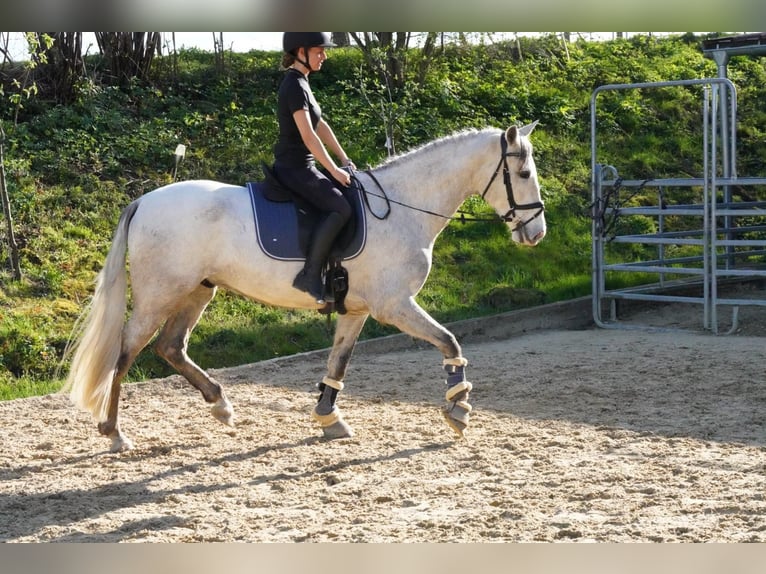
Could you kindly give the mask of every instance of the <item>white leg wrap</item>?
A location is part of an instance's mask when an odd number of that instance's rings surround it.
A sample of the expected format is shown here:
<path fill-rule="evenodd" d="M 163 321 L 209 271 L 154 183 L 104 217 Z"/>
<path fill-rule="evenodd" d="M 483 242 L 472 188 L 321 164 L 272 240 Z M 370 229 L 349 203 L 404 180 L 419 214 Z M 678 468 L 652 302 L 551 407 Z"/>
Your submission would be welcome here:
<path fill-rule="evenodd" d="M 473 407 L 467 402 L 462 400 L 456 402 L 456 405 L 462 408 L 468 412 L 469 414 L 473 409 Z"/>
<path fill-rule="evenodd" d="M 468 363 L 467 359 L 463 357 L 456 357 L 443 360 L 443 365 L 461 366 L 465 367 Z"/>
<path fill-rule="evenodd" d="M 338 391 L 342 391 L 344 387 L 344 383 L 342 381 L 336 380 L 327 376 L 325 376 L 322 381 L 325 385 Z"/>
<path fill-rule="evenodd" d="M 467 381 L 463 381 L 449 388 L 446 393 L 446 399 L 448 402 L 453 400 L 459 394 L 464 391 L 467 393 L 472 390 L 472 384 Z"/>
<path fill-rule="evenodd" d="M 312 418 L 322 427 L 326 427 L 330 426 L 334 424 L 341 419 L 340 411 L 336 406 L 329 414 L 325 415 L 321 415 L 317 413 L 315 408 L 312 412 Z"/>

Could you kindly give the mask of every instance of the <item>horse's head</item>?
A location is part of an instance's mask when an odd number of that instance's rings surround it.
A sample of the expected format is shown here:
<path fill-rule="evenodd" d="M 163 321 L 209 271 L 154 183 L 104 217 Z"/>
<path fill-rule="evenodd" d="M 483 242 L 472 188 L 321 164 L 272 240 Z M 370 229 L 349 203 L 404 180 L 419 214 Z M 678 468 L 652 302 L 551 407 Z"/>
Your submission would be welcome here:
<path fill-rule="evenodd" d="M 536 168 L 532 153 L 533 149 L 528 137 L 538 123 L 536 122 L 522 127 L 512 126 L 506 130 L 501 139 L 501 157 L 496 176 L 502 166 L 504 179 L 488 186 L 484 194 L 485 199 L 494 207 L 511 229 L 513 240 L 518 243 L 533 246 L 540 242 L 546 234 L 546 226 L 544 210 Z"/>

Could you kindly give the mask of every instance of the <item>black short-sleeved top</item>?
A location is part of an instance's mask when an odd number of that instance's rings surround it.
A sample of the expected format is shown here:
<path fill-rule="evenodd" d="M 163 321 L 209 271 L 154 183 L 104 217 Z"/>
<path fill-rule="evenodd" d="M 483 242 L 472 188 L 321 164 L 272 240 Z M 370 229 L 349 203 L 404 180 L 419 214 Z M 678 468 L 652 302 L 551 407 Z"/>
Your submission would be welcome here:
<path fill-rule="evenodd" d="M 279 88 L 278 95 L 278 107 L 277 111 L 279 130 L 279 137 L 274 149 L 275 163 L 288 167 L 302 167 L 314 165 L 314 157 L 305 145 L 293 117 L 294 112 L 303 109 L 309 111 L 312 125 L 315 129 L 321 117 L 321 110 L 311 90 L 307 77 L 298 71 L 291 68 L 285 74 Z"/>

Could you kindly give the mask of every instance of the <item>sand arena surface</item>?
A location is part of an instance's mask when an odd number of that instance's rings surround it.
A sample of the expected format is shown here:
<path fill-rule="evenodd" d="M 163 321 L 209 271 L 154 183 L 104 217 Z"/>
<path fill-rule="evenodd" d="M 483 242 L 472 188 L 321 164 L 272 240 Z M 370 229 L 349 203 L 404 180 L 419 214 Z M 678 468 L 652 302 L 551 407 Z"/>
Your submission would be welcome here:
<path fill-rule="evenodd" d="M 766 541 L 766 368 L 763 361 L 765 340 L 756 321 L 752 335 L 744 328 L 736 335 L 603 330 L 545 330 L 504 338 L 464 343 L 475 411 L 465 440 L 456 440 L 440 415 L 444 389 L 440 354 L 421 344 L 389 352 L 356 349 L 339 403 L 357 436 L 334 442 L 324 441 L 310 417 L 327 354 L 319 352 L 212 372 L 234 403 L 238 426 L 231 430 L 214 420 L 200 395 L 179 376 L 124 386 L 121 404 L 122 426 L 137 448 L 127 453 L 108 454 L 109 440 L 99 436 L 89 416 L 76 411 L 64 396 L 53 395 L 0 403 L 3 444 L 0 459 L 0 542 L 182 542 L 205 541 L 290 542 Z"/>

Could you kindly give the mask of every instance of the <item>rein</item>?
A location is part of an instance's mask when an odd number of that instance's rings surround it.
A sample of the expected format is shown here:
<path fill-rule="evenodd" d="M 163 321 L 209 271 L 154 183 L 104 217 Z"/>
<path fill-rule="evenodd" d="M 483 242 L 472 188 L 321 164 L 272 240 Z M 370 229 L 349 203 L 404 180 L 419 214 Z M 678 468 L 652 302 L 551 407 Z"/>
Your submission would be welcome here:
<path fill-rule="evenodd" d="M 368 210 L 376 219 L 383 220 L 391 214 L 391 203 L 396 204 L 409 209 L 451 221 L 497 223 L 508 223 L 515 219 L 517 210 L 538 209 L 532 217 L 516 226 L 513 231 L 520 229 L 541 215 L 544 211 L 544 206 L 542 202 L 534 202 L 526 204 L 518 204 L 515 200 L 507 161 L 507 157 L 518 157 L 522 159 L 526 157 L 526 151 L 514 152 L 507 151 L 507 141 L 505 133 L 501 133 L 501 157 L 498 165 L 481 195 L 483 199 L 500 171 L 501 166 L 503 170 L 503 177 L 510 209 L 505 215 L 485 218 L 481 217 L 467 217 L 461 211 L 459 216 L 449 216 L 390 199 L 370 168 L 363 171 L 369 176 L 379 189 L 382 195 L 369 192 L 352 172 L 352 176 L 361 191 Z M 376 214 L 372 209 L 369 203 L 368 195 L 384 199 L 386 203 L 386 212 L 382 215 Z"/>
<path fill-rule="evenodd" d="M 399 201 L 390 199 L 387 195 L 384 189 L 372 172 L 370 168 L 364 171 L 373 181 L 382 194 L 377 194 L 372 192 L 368 192 L 357 178 L 354 178 L 361 191 L 368 209 L 373 216 L 380 220 L 384 220 L 390 215 L 392 203 L 399 205 L 408 209 L 452 221 L 457 221 L 466 222 L 471 221 L 493 223 L 499 223 L 503 222 L 502 218 L 496 216 L 487 218 L 471 217 L 466 217 L 462 211 L 459 216 L 449 216 L 436 212 L 418 207 Z M 381 215 L 376 214 L 372 209 L 369 203 L 368 195 L 384 199 L 386 203 L 386 210 L 385 214 Z"/>

